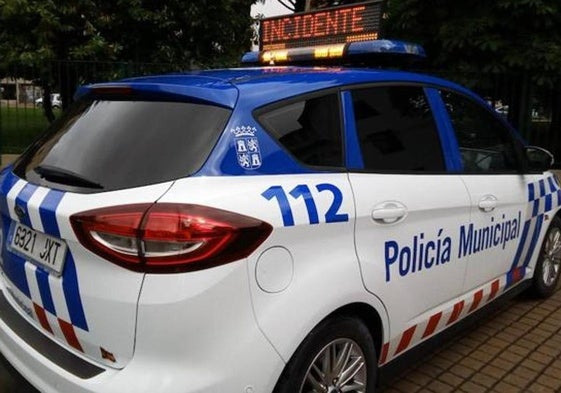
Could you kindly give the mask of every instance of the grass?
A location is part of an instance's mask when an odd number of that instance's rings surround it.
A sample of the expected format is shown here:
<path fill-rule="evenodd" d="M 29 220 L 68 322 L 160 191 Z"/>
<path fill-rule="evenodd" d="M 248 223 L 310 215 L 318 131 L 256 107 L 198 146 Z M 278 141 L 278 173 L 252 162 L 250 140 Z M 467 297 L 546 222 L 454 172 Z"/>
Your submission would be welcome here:
<path fill-rule="evenodd" d="M 43 108 L 37 108 L 20 107 L 16 108 L 2 106 L 0 108 L 0 152 L 3 154 L 20 154 L 35 138 L 39 134 L 47 128 L 49 124 L 43 113 Z"/>

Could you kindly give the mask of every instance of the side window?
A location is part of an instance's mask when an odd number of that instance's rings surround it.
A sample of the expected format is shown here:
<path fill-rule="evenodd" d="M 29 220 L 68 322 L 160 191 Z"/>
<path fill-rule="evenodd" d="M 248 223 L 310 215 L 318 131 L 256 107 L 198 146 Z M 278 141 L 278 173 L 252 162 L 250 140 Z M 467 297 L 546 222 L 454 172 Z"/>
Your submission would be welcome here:
<path fill-rule="evenodd" d="M 340 113 L 338 96 L 334 94 L 311 98 L 293 103 L 272 110 L 259 115 L 258 120 L 273 137 L 298 160 L 307 165 L 318 166 L 343 167 L 343 156 Z"/>
<path fill-rule="evenodd" d="M 412 86 L 382 86 L 352 91 L 353 105 L 357 131 L 365 169 L 373 171 L 438 172 L 445 170 L 442 150 L 439 137 L 431 111 L 422 87 Z"/>
<path fill-rule="evenodd" d="M 515 172 L 519 169 L 518 156 L 516 151 L 517 145 L 509 130 L 485 108 L 468 98 L 448 91 L 442 91 L 441 95 L 449 114 L 455 133 L 459 145 L 464 172 L 470 173 Z"/>

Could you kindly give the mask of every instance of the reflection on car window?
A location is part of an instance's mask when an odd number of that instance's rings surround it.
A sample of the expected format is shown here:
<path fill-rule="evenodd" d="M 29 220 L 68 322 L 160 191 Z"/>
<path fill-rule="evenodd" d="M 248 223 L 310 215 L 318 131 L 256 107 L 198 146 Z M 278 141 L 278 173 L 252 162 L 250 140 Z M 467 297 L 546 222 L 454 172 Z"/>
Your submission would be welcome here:
<path fill-rule="evenodd" d="M 259 120 L 266 129 L 293 155 L 300 161 L 306 164 L 316 166 L 343 166 L 341 127 L 339 108 L 339 103 L 336 93 L 324 96 L 312 98 L 287 105 L 267 112 L 259 116 Z"/>
<path fill-rule="evenodd" d="M 22 157 L 15 169 L 17 175 L 33 183 L 71 191 L 92 192 L 97 189 L 82 188 L 78 191 L 65 182 L 70 175 L 75 179 L 86 179 L 91 184 L 97 184 L 105 191 L 136 187 L 182 178 L 196 172 L 202 166 L 220 135 L 230 115 L 230 110 L 216 106 L 182 102 L 95 100 L 78 101 L 42 135 Z"/>
<path fill-rule="evenodd" d="M 516 151 L 516 145 L 508 129 L 486 109 L 469 99 L 454 93 L 444 91 L 441 95 L 447 108 L 456 136 L 460 149 L 464 173 L 515 172 L 519 168 Z"/>
<path fill-rule="evenodd" d="M 354 113 L 365 169 L 376 171 L 443 171 L 444 167 L 442 151 L 438 134 L 431 111 L 422 88 L 413 86 L 385 86 L 352 91 Z"/>

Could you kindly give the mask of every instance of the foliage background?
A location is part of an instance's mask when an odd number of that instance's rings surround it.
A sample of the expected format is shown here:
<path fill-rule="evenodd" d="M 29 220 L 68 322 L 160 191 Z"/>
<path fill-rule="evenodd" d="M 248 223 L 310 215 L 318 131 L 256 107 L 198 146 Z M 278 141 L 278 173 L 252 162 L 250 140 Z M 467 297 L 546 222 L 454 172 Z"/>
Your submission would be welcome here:
<path fill-rule="evenodd" d="M 427 51 L 428 59 L 427 69 L 440 71 L 447 76 L 477 90 L 480 94 L 492 96 L 509 107 L 509 119 L 528 139 L 532 140 L 532 119 L 538 111 L 550 120 L 550 140 L 558 144 L 561 129 L 561 3 L 557 0 L 497 0 L 491 1 L 475 0 L 387 0 L 387 18 L 384 29 L 385 37 L 398 38 L 422 43 Z"/>
<path fill-rule="evenodd" d="M 159 0 L 0 0 L 0 77 L 15 69 L 21 77 L 37 76 L 45 92 L 45 109 L 52 116 L 49 97 L 53 84 L 60 87 L 64 107 L 67 105 L 76 85 L 91 80 L 91 71 L 69 72 L 60 69 L 62 62 L 127 62 L 159 64 L 164 68 L 177 70 L 231 65 L 236 64 L 241 54 L 249 48 L 253 33 L 250 6 L 258 0 Z"/>

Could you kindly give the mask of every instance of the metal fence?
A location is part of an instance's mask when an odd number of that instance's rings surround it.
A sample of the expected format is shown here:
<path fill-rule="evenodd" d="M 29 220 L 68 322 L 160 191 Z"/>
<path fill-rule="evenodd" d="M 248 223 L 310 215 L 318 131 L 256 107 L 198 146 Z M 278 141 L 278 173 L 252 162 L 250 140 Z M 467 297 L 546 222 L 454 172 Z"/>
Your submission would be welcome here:
<path fill-rule="evenodd" d="M 0 150 L 2 154 L 18 154 L 41 132 L 49 126 L 42 102 L 45 91 L 50 96 L 54 116 L 59 116 L 63 108 L 70 104 L 77 87 L 86 84 L 120 79 L 129 77 L 183 70 L 181 66 L 169 64 L 116 62 L 53 61 L 42 68 L 31 67 L 23 65 L 15 66 L 0 71 Z"/>
<path fill-rule="evenodd" d="M 527 142 L 531 144 L 545 147 L 561 159 L 561 76 L 555 76 L 536 78 L 528 73 L 492 73 L 434 72 L 429 72 L 456 82 L 473 90 L 486 100 L 496 111 L 513 125 Z"/>
<path fill-rule="evenodd" d="M 126 77 L 177 71 L 181 71 L 184 67 L 169 64 L 137 63 L 57 61 L 42 69 L 22 66 L 0 71 L 0 145 L 2 153 L 19 153 L 32 141 L 34 137 L 48 126 L 41 102 L 44 91 L 50 91 L 55 115 L 60 115 L 60 106 L 69 104 L 77 87 L 83 84 L 120 79 Z M 449 79 L 471 88 L 483 97 L 503 116 L 509 120 L 529 143 L 542 146 L 550 150 L 561 160 L 561 82 L 547 84 L 528 75 L 501 73 L 470 73 L 430 71 L 425 69 L 420 71 Z"/>

